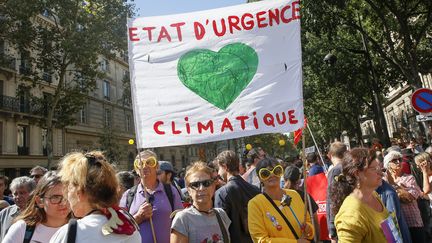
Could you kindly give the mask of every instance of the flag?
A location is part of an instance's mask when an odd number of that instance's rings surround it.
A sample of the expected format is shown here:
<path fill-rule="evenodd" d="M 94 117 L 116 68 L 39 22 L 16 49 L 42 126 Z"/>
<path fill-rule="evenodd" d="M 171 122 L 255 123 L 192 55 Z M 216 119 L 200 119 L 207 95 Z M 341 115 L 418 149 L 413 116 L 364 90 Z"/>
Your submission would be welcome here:
<path fill-rule="evenodd" d="M 299 142 L 300 141 L 302 136 L 302 132 L 303 128 L 307 126 L 307 120 L 305 117 L 304 122 L 304 126 L 301 128 L 300 128 L 294 132 L 294 146 L 296 146 Z"/>
<path fill-rule="evenodd" d="M 326 214 L 326 210 L 331 210 L 326 208 L 327 181 L 326 175 L 323 173 L 321 173 L 316 175 L 307 177 L 306 182 L 307 191 L 311 196 L 313 200 L 317 203 L 318 207 L 317 215 L 318 217 L 318 223 L 320 227 L 320 240 L 330 240 L 327 225 Z"/>

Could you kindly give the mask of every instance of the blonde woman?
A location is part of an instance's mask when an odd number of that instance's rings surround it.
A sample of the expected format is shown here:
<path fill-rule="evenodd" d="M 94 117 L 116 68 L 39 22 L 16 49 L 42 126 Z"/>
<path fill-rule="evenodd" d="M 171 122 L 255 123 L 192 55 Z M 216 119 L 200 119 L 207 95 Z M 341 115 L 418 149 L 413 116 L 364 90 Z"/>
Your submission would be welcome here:
<path fill-rule="evenodd" d="M 212 174 L 213 170 L 203 162 L 195 162 L 186 170 L 185 178 L 187 189 L 193 201 L 193 206 L 177 213 L 173 220 L 171 228 L 171 235 L 170 242 L 175 243 L 199 243 L 203 242 L 210 243 L 217 243 L 221 242 L 226 243 L 230 242 L 228 230 L 231 221 L 223 209 L 217 208 L 213 208 L 213 203 L 212 198 L 214 194 L 216 186 L 215 182 L 215 178 L 212 178 Z"/>
<path fill-rule="evenodd" d="M 80 218 L 76 221 L 69 222 L 69 226 L 62 227 L 53 237 L 50 242 L 52 243 L 67 242 L 68 235 L 73 236 L 76 242 L 102 242 L 131 243 L 140 242 L 141 238 L 136 224 L 132 217 L 126 212 L 117 206 L 119 198 L 119 183 L 117 179 L 113 168 L 100 151 L 93 151 L 85 154 L 77 152 L 71 153 L 65 156 L 60 162 L 60 169 L 59 174 L 63 183 L 67 189 L 67 197 L 71 208 L 75 217 Z"/>
<path fill-rule="evenodd" d="M 10 228 L 2 242 L 5 243 L 30 242 L 48 242 L 57 230 L 68 222 L 70 211 L 67 201 L 63 196 L 63 186 L 59 176 L 54 172 L 52 171 L 47 173 L 40 179 L 38 184 L 28 205 L 16 219 L 14 224 Z"/>

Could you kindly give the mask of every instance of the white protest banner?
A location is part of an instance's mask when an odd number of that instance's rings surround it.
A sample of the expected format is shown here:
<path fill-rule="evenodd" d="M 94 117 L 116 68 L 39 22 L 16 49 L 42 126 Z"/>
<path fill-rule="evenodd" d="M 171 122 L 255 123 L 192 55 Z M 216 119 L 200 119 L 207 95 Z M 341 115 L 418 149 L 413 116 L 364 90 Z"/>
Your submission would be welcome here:
<path fill-rule="evenodd" d="M 266 133 L 294 131 L 303 126 L 303 109 L 300 28 L 300 1 L 277 0 L 259 2 L 212 10 L 165 16 L 143 17 L 128 20 L 129 59 L 134 116 L 137 135 L 137 144 L 139 148 L 157 147 L 201 143 Z"/>

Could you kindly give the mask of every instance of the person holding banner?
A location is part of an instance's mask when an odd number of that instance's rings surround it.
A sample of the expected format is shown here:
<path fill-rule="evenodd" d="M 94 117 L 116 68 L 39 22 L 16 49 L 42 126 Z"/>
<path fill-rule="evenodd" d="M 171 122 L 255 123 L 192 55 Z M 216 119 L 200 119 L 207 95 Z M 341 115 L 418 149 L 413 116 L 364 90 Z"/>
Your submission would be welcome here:
<path fill-rule="evenodd" d="M 308 214 L 305 222 L 305 206 L 299 194 L 295 190 L 283 189 L 280 186 L 280 178 L 284 173 L 283 167 L 274 158 L 265 158 L 256 165 L 256 172 L 263 186 L 263 193 L 259 194 L 249 201 L 248 206 L 248 221 L 249 231 L 254 242 L 282 242 L 286 243 L 293 242 L 308 242 L 314 237 L 314 231 L 311 222 L 310 215 Z"/>
<path fill-rule="evenodd" d="M 185 178 L 187 189 L 193 200 L 193 206 L 176 213 L 171 226 L 171 235 L 170 242 L 175 243 L 185 243 L 218 242 L 228 243 L 230 242 L 230 238 L 228 229 L 231 223 L 231 221 L 223 209 L 219 208 L 213 208 L 213 198 L 216 186 L 214 178 L 212 178 L 212 170 L 206 163 L 199 161 L 194 163 L 187 169 Z"/>
<path fill-rule="evenodd" d="M 334 222 L 337 230 L 338 241 L 343 243 L 350 242 L 354 243 L 367 242 L 388 242 L 381 227 L 381 223 L 389 217 L 389 213 L 383 204 L 375 190 L 381 185 L 382 169 L 378 161 L 374 150 L 368 150 L 364 148 L 354 148 L 346 154 L 342 162 L 342 173 L 334 178 L 335 181 L 331 184 L 330 191 L 332 206 L 331 210 L 336 217 Z"/>
<path fill-rule="evenodd" d="M 137 155 L 134 163 L 134 167 L 141 179 L 139 184 L 126 191 L 123 195 L 120 201 L 120 206 L 128 209 L 139 225 L 142 241 L 147 243 L 158 242 L 169 242 L 171 221 L 170 215 L 173 211 L 183 208 L 180 195 L 175 187 L 170 184 L 164 184 L 157 179 L 157 173 L 159 166 L 156 154 L 150 150 L 144 150 Z"/>

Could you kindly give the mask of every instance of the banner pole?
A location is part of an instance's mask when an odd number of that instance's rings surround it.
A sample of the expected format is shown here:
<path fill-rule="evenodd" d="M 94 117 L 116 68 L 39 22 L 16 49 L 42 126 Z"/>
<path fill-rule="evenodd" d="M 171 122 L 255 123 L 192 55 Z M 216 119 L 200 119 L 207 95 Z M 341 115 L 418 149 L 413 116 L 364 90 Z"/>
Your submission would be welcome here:
<path fill-rule="evenodd" d="M 304 203 L 305 207 L 304 214 L 304 220 L 302 228 L 302 236 L 304 236 L 305 232 L 306 222 L 308 209 L 307 196 L 307 187 L 306 183 L 307 175 L 307 164 L 305 152 L 306 145 L 305 142 L 305 135 L 303 131 L 302 134 L 302 151 L 303 169 L 303 178 L 304 196 Z"/>
<path fill-rule="evenodd" d="M 152 233 L 153 238 L 153 242 L 155 243 L 157 242 L 156 239 L 154 227 L 152 220 L 152 215 L 149 219 Z M 144 180 L 141 180 L 142 185 L 144 190 L 144 195 L 146 199 L 146 202 L 149 202 L 149 197 L 146 186 Z M 141 151 L 139 151 L 138 147 L 137 147 L 139 159 L 140 161 L 140 166 L 144 165 L 143 164 L 141 156 Z M 141 172 L 139 169 L 140 175 L 141 178 Z"/>
<path fill-rule="evenodd" d="M 320 158 L 323 164 L 323 167 L 325 171 L 325 174 L 327 174 L 328 170 L 327 165 L 326 165 L 319 148 L 316 142 L 312 132 L 310 128 L 309 124 L 306 124 L 306 125 L 311 136 L 315 146 L 318 152 Z"/>

